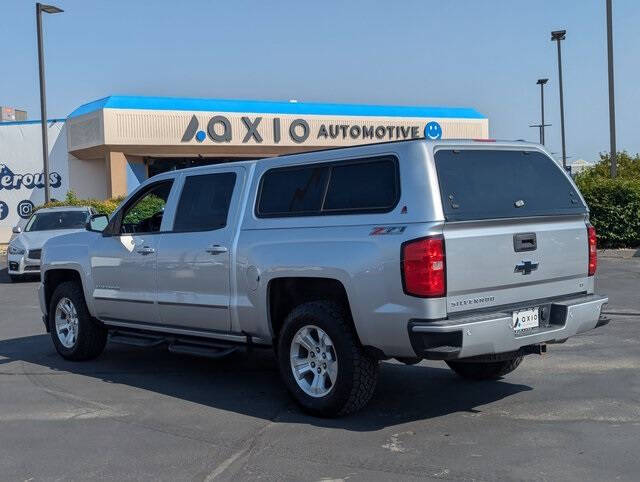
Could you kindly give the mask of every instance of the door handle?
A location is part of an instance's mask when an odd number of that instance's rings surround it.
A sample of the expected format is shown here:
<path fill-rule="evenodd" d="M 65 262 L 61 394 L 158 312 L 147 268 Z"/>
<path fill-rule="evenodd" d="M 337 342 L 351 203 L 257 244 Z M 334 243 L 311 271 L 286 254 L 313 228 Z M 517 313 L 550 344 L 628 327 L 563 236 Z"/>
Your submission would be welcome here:
<path fill-rule="evenodd" d="M 207 252 L 213 255 L 225 253 L 229 250 L 225 247 L 220 245 L 214 245 L 206 249 L 206 253 Z"/>
<path fill-rule="evenodd" d="M 536 233 L 516 233 L 513 237 L 514 251 L 516 252 L 535 251 L 537 248 L 537 242 Z"/>
<path fill-rule="evenodd" d="M 155 249 L 152 248 L 147 246 L 145 246 L 137 250 L 137 253 L 144 255 L 155 253 Z"/>

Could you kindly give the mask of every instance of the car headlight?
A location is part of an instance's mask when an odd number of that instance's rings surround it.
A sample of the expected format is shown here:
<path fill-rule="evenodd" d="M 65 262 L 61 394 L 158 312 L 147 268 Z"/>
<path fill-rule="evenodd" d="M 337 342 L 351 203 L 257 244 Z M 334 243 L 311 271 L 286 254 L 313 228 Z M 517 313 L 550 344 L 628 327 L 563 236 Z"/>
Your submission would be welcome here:
<path fill-rule="evenodd" d="M 18 247 L 10 244 L 8 250 L 9 254 L 16 255 L 22 255 L 26 253 L 25 249 L 21 248 Z"/>

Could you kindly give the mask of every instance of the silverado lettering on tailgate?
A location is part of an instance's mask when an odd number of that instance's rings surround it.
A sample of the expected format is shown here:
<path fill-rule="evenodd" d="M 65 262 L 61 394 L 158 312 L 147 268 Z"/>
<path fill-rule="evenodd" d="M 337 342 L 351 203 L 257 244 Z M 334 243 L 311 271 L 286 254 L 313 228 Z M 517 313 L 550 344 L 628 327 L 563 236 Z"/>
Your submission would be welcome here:
<path fill-rule="evenodd" d="M 482 297 L 466 299 L 454 301 L 451 302 L 451 307 L 454 308 L 464 306 L 491 303 L 495 301 L 495 296 L 488 296 L 486 297 Z"/>

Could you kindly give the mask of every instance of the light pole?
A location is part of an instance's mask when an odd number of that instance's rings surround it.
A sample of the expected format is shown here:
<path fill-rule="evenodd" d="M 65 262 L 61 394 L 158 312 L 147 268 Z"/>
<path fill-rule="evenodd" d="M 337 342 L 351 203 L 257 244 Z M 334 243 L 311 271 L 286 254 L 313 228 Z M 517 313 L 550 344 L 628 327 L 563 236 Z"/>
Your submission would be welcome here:
<path fill-rule="evenodd" d="M 607 32 L 608 67 L 609 104 L 610 142 L 610 158 L 611 162 L 610 171 L 611 177 L 615 178 L 617 174 L 617 158 L 616 141 L 615 118 L 614 85 L 613 50 L 612 17 L 612 0 L 606 0 Z"/>
<path fill-rule="evenodd" d="M 541 101 L 541 123 L 537 125 L 532 125 L 529 127 L 538 127 L 540 136 L 540 144 L 545 145 L 545 133 L 544 128 L 552 124 L 545 124 L 544 105 L 544 86 L 548 81 L 547 77 L 543 79 L 538 79 L 536 84 L 540 85 Z"/>
<path fill-rule="evenodd" d="M 557 42 L 558 63 L 559 79 L 560 106 L 561 126 L 562 154 L 563 166 L 566 170 L 566 148 L 565 137 L 564 116 L 563 93 L 562 67 L 561 56 L 561 41 L 566 38 L 566 30 L 551 31 L 551 40 Z"/>
<path fill-rule="evenodd" d="M 545 125 L 544 106 L 544 86 L 548 81 L 547 77 L 543 79 L 538 79 L 537 85 L 540 85 L 541 99 L 541 114 L 540 137 L 540 142 L 543 146 L 545 143 L 545 131 L 544 131 L 546 124 Z"/>
<path fill-rule="evenodd" d="M 63 10 L 55 6 L 36 3 L 36 14 L 39 70 L 41 115 L 44 176 L 45 204 L 50 201 L 49 170 L 47 125 L 46 102 L 45 74 L 44 63 L 43 40 L 42 25 L 42 12 L 50 14 L 54 14 L 63 12 Z"/>

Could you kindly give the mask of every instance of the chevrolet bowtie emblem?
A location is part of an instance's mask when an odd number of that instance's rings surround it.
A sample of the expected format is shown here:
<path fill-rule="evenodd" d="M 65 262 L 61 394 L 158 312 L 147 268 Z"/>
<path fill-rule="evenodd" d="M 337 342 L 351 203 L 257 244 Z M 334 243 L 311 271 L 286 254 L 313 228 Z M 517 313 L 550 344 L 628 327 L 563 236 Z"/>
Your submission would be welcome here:
<path fill-rule="evenodd" d="M 515 267 L 514 273 L 521 272 L 523 275 L 527 275 L 534 271 L 538 269 L 538 263 L 534 263 L 530 261 L 523 261 L 522 263 L 515 266 Z"/>

